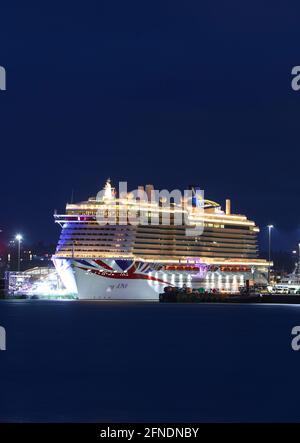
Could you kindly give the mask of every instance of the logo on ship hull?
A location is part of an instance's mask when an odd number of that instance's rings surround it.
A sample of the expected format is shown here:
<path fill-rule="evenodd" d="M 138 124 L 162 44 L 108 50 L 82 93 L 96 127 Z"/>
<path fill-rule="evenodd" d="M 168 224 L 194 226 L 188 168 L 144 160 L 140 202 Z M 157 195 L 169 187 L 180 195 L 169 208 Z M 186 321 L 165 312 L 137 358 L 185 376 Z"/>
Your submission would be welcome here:
<path fill-rule="evenodd" d="M 109 285 L 107 289 L 106 290 L 107 292 L 111 292 L 115 290 L 126 289 L 128 288 L 128 284 L 122 283 L 120 283 L 116 285 Z"/>
<path fill-rule="evenodd" d="M 170 285 L 169 282 L 159 278 L 151 275 L 151 271 L 153 270 L 157 272 L 160 269 L 153 269 L 149 263 L 139 262 L 135 262 L 131 260 L 109 260 L 109 264 L 103 260 L 97 259 L 92 261 L 84 260 L 75 260 L 75 267 L 84 271 L 91 274 L 113 279 L 132 280 L 145 280 L 152 281 L 158 283 Z"/>

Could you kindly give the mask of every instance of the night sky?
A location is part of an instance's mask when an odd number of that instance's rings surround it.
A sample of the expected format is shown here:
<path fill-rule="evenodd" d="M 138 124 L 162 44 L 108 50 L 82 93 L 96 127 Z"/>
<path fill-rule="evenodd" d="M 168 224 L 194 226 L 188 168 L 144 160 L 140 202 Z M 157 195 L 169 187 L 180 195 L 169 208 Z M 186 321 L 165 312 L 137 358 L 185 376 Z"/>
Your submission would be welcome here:
<path fill-rule="evenodd" d="M 7 91 L 0 91 L 1 197 L 0 227 L 7 239 L 20 230 L 27 241 L 56 241 L 60 230 L 53 222 L 53 209 L 63 210 L 74 188 L 74 200 L 82 200 L 97 193 L 109 175 L 115 183 L 125 179 L 133 189 L 139 184 L 152 183 L 158 188 L 184 188 L 192 182 L 205 190 L 205 196 L 224 204 L 225 198 L 231 197 L 233 212 L 244 213 L 259 224 L 263 232 L 261 239 L 263 248 L 267 237 L 265 226 L 269 223 L 276 225 L 274 248 L 292 249 L 300 237 L 299 170 L 300 150 L 300 91 L 296 92 L 291 89 L 291 67 L 300 64 L 300 1 L 163 1 L 116 1 L 54 2 L 17 2 L 13 1 L 1 3 L 0 30 L 0 64 L 7 70 Z"/>

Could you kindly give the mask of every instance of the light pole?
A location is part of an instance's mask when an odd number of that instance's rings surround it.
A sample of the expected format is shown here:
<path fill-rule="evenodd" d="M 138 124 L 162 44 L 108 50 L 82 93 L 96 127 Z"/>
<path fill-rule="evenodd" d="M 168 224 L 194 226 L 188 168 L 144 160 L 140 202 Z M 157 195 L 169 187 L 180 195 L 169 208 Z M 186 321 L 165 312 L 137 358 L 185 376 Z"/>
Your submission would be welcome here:
<path fill-rule="evenodd" d="M 267 228 L 268 226 L 269 242 L 269 252 L 268 269 L 268 283 L 270 283 L 270 270 L 271 254 L 271 230 L 275 227 L 272 225 L 268 225 Z"/>
<path fill-rule="evenodd" d="M 23 237 L 22 236 L 21 234 L 17 234 L 15 238 L 18 242 L 18 272 L 20 272 L 20 253 L 21 249 L 20 245 Z"/>

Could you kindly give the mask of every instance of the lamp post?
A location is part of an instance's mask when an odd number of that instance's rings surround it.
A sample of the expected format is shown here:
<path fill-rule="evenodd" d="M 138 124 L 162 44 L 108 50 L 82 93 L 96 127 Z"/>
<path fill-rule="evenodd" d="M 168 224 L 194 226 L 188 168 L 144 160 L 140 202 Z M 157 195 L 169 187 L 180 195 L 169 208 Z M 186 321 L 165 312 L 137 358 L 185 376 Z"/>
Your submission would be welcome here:
<path fill-rule="evenodd" d="M 297 258 L 297 250 L 294 250 L 292 251 L 293 257 Z M 293 264 L 296 268 L 299 261 L 299 258 L 297 261 L 293 262 Z"/>
<path fill-rule="evenodd" d="M 269 252 L 268 269 L 268 283 L 270 283 L 270 270 L 271 254 L 271 230 L 275 227 L 272 225 L 268 225 L 267 228 L 268 226 L 269 243 Z"/>
<path fill-rule="evenodd" d="M 20 257 L 21 247 L 20 247 L 22 239 L 23 238 L 21 234 L 17 234 L 15 238 L 18 243 L 18 272 L 20 272 Z"/>

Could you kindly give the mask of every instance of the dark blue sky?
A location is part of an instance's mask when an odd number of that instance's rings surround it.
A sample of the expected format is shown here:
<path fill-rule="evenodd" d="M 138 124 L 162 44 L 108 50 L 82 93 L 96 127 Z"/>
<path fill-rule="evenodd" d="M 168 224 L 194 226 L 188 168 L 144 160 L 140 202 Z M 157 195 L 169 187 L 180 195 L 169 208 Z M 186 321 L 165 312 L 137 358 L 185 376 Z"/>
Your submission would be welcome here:
<path fill-rule="evenodd" d="M 126 180 L 134 187 L 141 183 L 154 183 L 157 188 L 179 188 L 194 183 L 205 189 L 206 197 L 223 203 L 226 197 L 231 197 L 234 211 L 247 214 L 263 228 L 268 222 L 277 225 L 276 246 L 290 248 L 300 239 L 299 171 L 300 119 L 300 93 L 291 89 L 291 68 L 300 64 L 300 2 L 250 1 L 105 1 L 79 2 L 6 2 L 1 4 L 0 29 L 0 64 L 7 69 L 7 92 L 0 92 L 1 198 L 0 226 L 8 237 L 20 229 L 28 240 L 56 240 L 59 233 L 52 216 L 54 209 L 63 210 L 73 187 L 76 201 L 97 193 L 108 175 L 115 181 Z"/>

